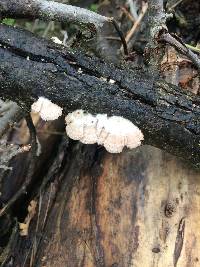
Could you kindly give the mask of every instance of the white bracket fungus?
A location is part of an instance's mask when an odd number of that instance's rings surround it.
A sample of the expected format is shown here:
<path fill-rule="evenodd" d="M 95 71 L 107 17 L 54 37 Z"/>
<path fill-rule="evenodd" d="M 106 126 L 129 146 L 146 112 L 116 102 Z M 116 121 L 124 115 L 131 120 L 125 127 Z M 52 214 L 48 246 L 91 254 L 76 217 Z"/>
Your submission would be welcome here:
<path fill-rule="evenodd" d="M 53 36 L 52 38 L 51 36 L 51 39 L 54 43 L 62 45 L 64 43 L 58 38 Z"/>
<path fill-rule="evenodd" d="M 89 144 L 97 143 L 104 146 L 108 152 L 113 153 L 120 153 L 125 146 L 131 149 L 135 148 L 141 144 L 141 142 L 144 138 L 141 130 L 130 121 L 122 117 L 118 116 L 107 117 L 107 114 L 99 114 L 95 116 L 88 113 L 86 113 L 82 110 L 77 110 L 65 116 L 66 124 L 66 132 L 68 136 L 72 139 L 76 140 L 80 140 L 82 143 Z"/>
<path fill-rule="evenodd" d="M 56 119 L 62 115 L 62 108 L 57 105 L 53 103 L 49 100 L 43 97 L 39 97 L 39 99 L 35 102 L 33 103 L 31 107 L 31 111 L 35 113 L 39 113 L 42 119 L 46 121 L 54 120 Z"/>

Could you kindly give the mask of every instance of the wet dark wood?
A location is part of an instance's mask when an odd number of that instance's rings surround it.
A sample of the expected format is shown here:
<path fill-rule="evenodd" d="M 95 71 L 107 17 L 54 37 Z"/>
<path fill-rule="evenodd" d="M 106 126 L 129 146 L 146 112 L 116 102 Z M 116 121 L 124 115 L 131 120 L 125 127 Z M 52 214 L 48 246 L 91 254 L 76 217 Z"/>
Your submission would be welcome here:
<path fill-rule="evenodd" d="M 179 88 L 168 83 L 150 73 L 148 73 L 141 69 L 132 70 L 127 66 L 117 67 L 98 58 L 87 56 L 80 52 L 71 51 L 66 48 L 57 47 L 52 43 L 41 39 L 26 31 L 10 27 L 4 25 L 0 25 L 0 83 L 0 96 L 15 101 L 22 107 L 29 110 L 31 105 L 39 96 L 43 96 L 63 107 L 65 114 L 76 109 L 83 109 L 92 113 L 106 113 L 109 115 L 117 115 L 122 116 L 130 120 L 140 128 L 144 134 L 145 138 L 144 143 L 150 144 L 174 154 L 185 158 L 199 167 L 200 161 L 200 98 L 188 92 L 183 91 Z M 114 85 L 109 82 L 110 78 L 114 80 Z M 106 79 L 106 81 L 102 81 L 102 77 Z"/>

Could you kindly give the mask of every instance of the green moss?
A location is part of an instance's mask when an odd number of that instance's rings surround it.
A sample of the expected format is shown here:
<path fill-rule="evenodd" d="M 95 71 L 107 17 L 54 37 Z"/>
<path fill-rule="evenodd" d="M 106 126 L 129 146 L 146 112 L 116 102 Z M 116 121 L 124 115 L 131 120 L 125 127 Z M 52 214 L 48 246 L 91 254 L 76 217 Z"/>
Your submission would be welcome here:
<path fill-rule="evenodd" d="M 89 10 L 94 11 L 92 12 L 97 12 L 98 6 L 97 4 L 92 4 L 89 6 Z"/>
<path fill-rule="evenodd" d="M 5 18 L 5 20 L 4 18 L 2 22 L 7 25 L 12 26 L 15 24 L 15 19 L 7 18 Z"/>

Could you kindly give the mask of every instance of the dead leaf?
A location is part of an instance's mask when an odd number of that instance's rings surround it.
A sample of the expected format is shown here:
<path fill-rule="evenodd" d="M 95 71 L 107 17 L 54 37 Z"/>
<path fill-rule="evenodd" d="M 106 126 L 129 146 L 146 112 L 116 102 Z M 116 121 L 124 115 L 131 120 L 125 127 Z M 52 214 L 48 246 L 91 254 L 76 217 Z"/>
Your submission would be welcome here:
<path fill-rule="evenodd" d="M 19 223 L 20 235 L 23 236 L 27 236 L 28 234 L 29 226 L 32 219 L 36 213 L 37 202 L 34 200 L 32 200 L 29 205 L 28 208 L 28 214 L 25 219 L 23 223 Z"/>

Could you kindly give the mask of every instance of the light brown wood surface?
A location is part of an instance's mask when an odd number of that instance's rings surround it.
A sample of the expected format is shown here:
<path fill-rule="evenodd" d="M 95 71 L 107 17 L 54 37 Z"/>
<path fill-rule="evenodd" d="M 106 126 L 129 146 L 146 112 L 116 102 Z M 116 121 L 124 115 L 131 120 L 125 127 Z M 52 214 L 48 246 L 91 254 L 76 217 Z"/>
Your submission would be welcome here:
<path fill-rule="evenodd" d="M 193 170 L 184 162 L 157 149 L 147 146 L 131 151 L 126 151 L 118 155 L 114 155 L 96 150 L 93 145 L 89 147 L 78 146 L 70 153 L 73 160 L 63 177 L 63 182 L 56 203 L 53 207 L 48 221 L 46 234 L 41 247 L 38 266 L 53 267 L 131 267 L 196 267 L 200 265 L 200 172 Z"/>

